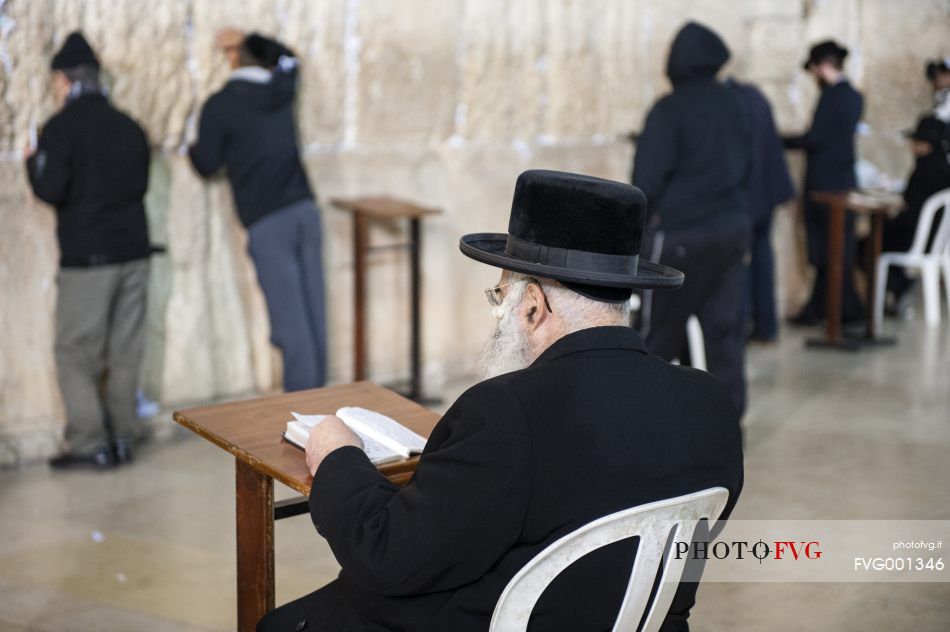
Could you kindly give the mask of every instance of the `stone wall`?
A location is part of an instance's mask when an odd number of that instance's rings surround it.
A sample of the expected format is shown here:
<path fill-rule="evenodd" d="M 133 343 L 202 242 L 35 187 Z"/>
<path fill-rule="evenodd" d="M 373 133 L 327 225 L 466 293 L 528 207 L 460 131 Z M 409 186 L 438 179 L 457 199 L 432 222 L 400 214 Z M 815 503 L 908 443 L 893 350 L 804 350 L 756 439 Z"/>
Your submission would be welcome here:
<path fill-rule="evenodd" d="M 81 27 L 99 51 L 116 103 L 144 124 L 156 149 L 148 205 L 153 242 L 168 245 L 168 254 L 154 258 L 144 387 L 166 406 L 271 390 L 279 381 L 279 361 L 270 347 L 263 303 L 225 185 L 198 180 L 182 154 L 201 103 L 228 75 L 223 59 L 212 47 L 214 30 L 228 24 L 278 35 L 302 55 L 303 77 L 297 112 L 306 165 L 322 200 L 329 295 L 331 377 L 338 382 L 351 378 L 351 230 L 346 218 L 326 202 L 332 196 L 387 192 L 443 208 L 446 213 L 427 222 L 424 232 L 425 372 L 430 389 L 468 370 L 492 324 L 480 290 L 493 283 L 497 272 L 459 256 L 456 245 L 461 233 L 505 229 L 513 181 L 524 168 L 542 167 L 576 171 L 627 180 L 633 151 L 622 135 L 639 127 L 651 102 L 669 88 L 662 71 L 670 38 L 688 17 L 705 22 L 723 34 L 735 54 L 727 72 L 758 83 L 772 100 L 779 126 L 790 133 L 806 125 L 817 92 L 799 66 L 810 42 L 833 35 L 853 49 L 849 72 L 868 98 L 860 153 L 895 177 L 905 173 L 911 161 L 899 135 L 929 103 L 921 71 L 924 57 L 950 53 L 950 4 L 945 0 L 894 3 L 883 0 L 742 0 L 403 0 L 250 0 L 238 3 L 203 0 L 0 0 L 0 332 L 0 463 L 48 454 L 63 421 L 52 356 L 52 312 L 55 301 L 56 249 L 51 211 L 30 199 L 19 158 L 30 129 L 51 114 L 47 69 L 50 56 L 70 30 Z M 405 255 L 389 250 L 372 255 L 370 374 L 381 380 L 399 377 L 408 369 Z M 785 310 L 796 306 L 804 289 L 795 214 L 789 207 L 779 211 L 775 238 L 780 260 L 780 294 Z M 371 236 L 377 244 L 403 240 L 402 227 L 377 227 Z"/>

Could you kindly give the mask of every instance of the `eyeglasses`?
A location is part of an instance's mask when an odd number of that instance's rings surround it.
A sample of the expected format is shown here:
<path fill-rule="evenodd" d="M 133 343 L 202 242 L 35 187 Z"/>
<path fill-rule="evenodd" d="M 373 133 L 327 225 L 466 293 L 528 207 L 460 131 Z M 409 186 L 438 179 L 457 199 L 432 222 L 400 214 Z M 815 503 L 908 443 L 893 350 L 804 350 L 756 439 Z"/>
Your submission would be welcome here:
<path fill-rule="evenodd" d="M 536 279 L 529 277 L 528 278 L 520 279 L 488 288 L 484 290 L 485 296 L 492 307 L 500 307 L 504 301 L 504 296 L 502 288 L 521 282 L 535 283 L 540 290 L 544 299 L 545 307 L 549 313 L 553 313 L 543 287 L 541 283 Z"/>

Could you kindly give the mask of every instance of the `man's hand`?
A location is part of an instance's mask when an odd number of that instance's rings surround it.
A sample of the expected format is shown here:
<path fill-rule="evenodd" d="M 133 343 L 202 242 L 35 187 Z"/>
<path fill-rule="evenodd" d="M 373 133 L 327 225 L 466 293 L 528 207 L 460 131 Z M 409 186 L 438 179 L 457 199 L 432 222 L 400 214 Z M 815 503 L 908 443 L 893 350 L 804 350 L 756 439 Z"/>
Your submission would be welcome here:
<path fill-rule="evenodd" d="M 215 46 L 219 49 L 226 51 L 231 49 L 235 49 L 241 46 L 245 39 L 245 33 L 237 28 L 228 27 L 218 30 L 215 35 Z"/>
<path fill-rule="evenodd" d="M 26 160 L 30 158 L 37 153 L 37 149 L 32 144 L 28 144 L 24 147 L 23 154 L 23 159 Z"/>
<path fill-rule="evenodd" d="M 340 447 L 351 445 L 363 449 L 362 440 L 336 416 L 328 415 L 311 430 L 306 447 L 306 459 L 310 473 L 314 475 L 320 464 L 329 453 Z"/>

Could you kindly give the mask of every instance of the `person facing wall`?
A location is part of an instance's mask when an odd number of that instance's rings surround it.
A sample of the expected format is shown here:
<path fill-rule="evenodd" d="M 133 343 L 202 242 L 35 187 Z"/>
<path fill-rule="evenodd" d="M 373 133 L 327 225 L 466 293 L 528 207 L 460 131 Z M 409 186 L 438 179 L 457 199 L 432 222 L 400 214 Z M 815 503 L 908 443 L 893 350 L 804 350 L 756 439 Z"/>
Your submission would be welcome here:
<path fill-rule="evenodd" d="M 206 178 L 226 167 L 240 221 L 248 230 L 248 247 L 267 306 L 271 330 L 271 341 L 283 353 L 283 385 L 286 392 L 322 386 L 326 378 L 326 336 L 320 214 L 300 158 L 293 109 L 299 63 L 293 52 L 278 42 L 256 34 L 247 35 L 235 29 L 224 29 L 217 34 L 216 45 L 224 51 L 233 70 L 227 84 L 204 104 L 199 121 L 199 135 L 189 153 L 194 169 Z"/>
<path fill-rule="evenodd" d="M 63 451 L 48 462 L 55 469 L 82 467 L 108 468 L 131 461 L 133 444 L 141 435 L 135 417 L 136 392 L 144 345 L 143 330 L 151 248 L 143 198 L 148 187 L 150 152 L 145 132 L 135 121 L 112 106 L 99 80 L 100 63 L 81 32 L 71 33 L 51 62 L 54 97 L 60 110 L 45 123 L 36 148 L 27 149 L 26 168 L 34 195 L 56 208 L 58 241 L 61 255 L 57 286 L 55 358 L 67 419 Z M 107 371 L 103 399 L 100 384 Z"/>
<path fill-rule="evenodd" d="M 804 186 L 802 192 L 807 243 L 808 261 L 816 269 L 810 300 L 790 322 L 802 325 L 816 325 L 825 315 L 828 255 L 827 210 L 825 205 L 811 201 L 810 194 L 815 191 L 842 191 L 856 187 L 854 135 L 863 110 L 863 96 L 850 85 L 842 67 L 849 51 L 833 41 L 825 41 L 813 46 L 803 67 L 814 77 L 821 91 L 810 128 L 803 135 L 784 138 L 786 148 L 804 150 L 807 162 Z M 854 286 L 853 271 L 856 248 L 854 215 L 848 214 L 845 225 L 845 243 L 843 257 L 842 318 L 845 323 L 860 321 L 863 317 L 863 310 Z"/>
<path fill-rule="evenodd" d="M 725 82 L 741 99 L 752 130 L 752 157 L 751 168 L 745 189 L 752 228 L 751 256 L 748 267 L 745 301 L 747 325 L 751 324 L 750 341 L 769 343 L 775 340 L 778 334 L 778 324 L 774 286 L 774 256 L 771 243 L 771 230 L 775 207 L 793 197 L 795 190 L 788 171 L 781 140 L 776 130 L 769 101 L 755 86 L 730 79 Z"/>
<path fill-rule="evenodd" d="M 746 401 L 744 362 L 745 337 L 742 307 L 745 277 L 743 259 L 750 242 L 750 221 L 744 189 L 751 162 L 751 129 L 742 105 L 736 93 L 719 82 L 715 76 L 731 55 L 721 38 L 707 27 L 691 22 L 680 29 L 671 46 L 666 70 L 674 90 L 656 102 L 649 112 L 636 148 L 632 180 L 647 196 L 650 216 L 645 248 L 651 260 L 683 271 L 687 278 L 682 288 L 674 293 L 644 293 L 639 324 L 649 350 L 667 360 L 686 357 L 686 321 L 695 313 L 704 331 L 708 371 L 724 382 L 741 414 Z"/>
<path fill-rule="evenodd" d="M 932 86 L 934 103 L 933 116 L 945 123 L 950 123 L 950 57 L 928 61 L 925 67 L 925 76 Z"/>

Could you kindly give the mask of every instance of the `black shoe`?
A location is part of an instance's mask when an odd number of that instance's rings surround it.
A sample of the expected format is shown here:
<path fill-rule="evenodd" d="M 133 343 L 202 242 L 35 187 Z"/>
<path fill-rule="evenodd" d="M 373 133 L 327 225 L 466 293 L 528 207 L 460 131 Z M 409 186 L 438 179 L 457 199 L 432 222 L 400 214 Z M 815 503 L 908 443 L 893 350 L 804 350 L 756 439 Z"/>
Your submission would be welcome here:
<path fill-rule="evenodd" d="M 131 443 L 125 439 L 118 439 L 115 443 L 114 447 L 115 457 L 118 465 L 127 464 L 131 464 L 133 461 L 133 453 Z"/>
<path fill-rule="evenodd" d="M 87 468 L 104 470 L 114 468 L 117 464 L 116 457 L 111 448 L 102 448 L 91 454 L 87 455 L 78 455 L 68 452 L 52 458 L 47 462 L 52 469 L 78 469 Z"/>

